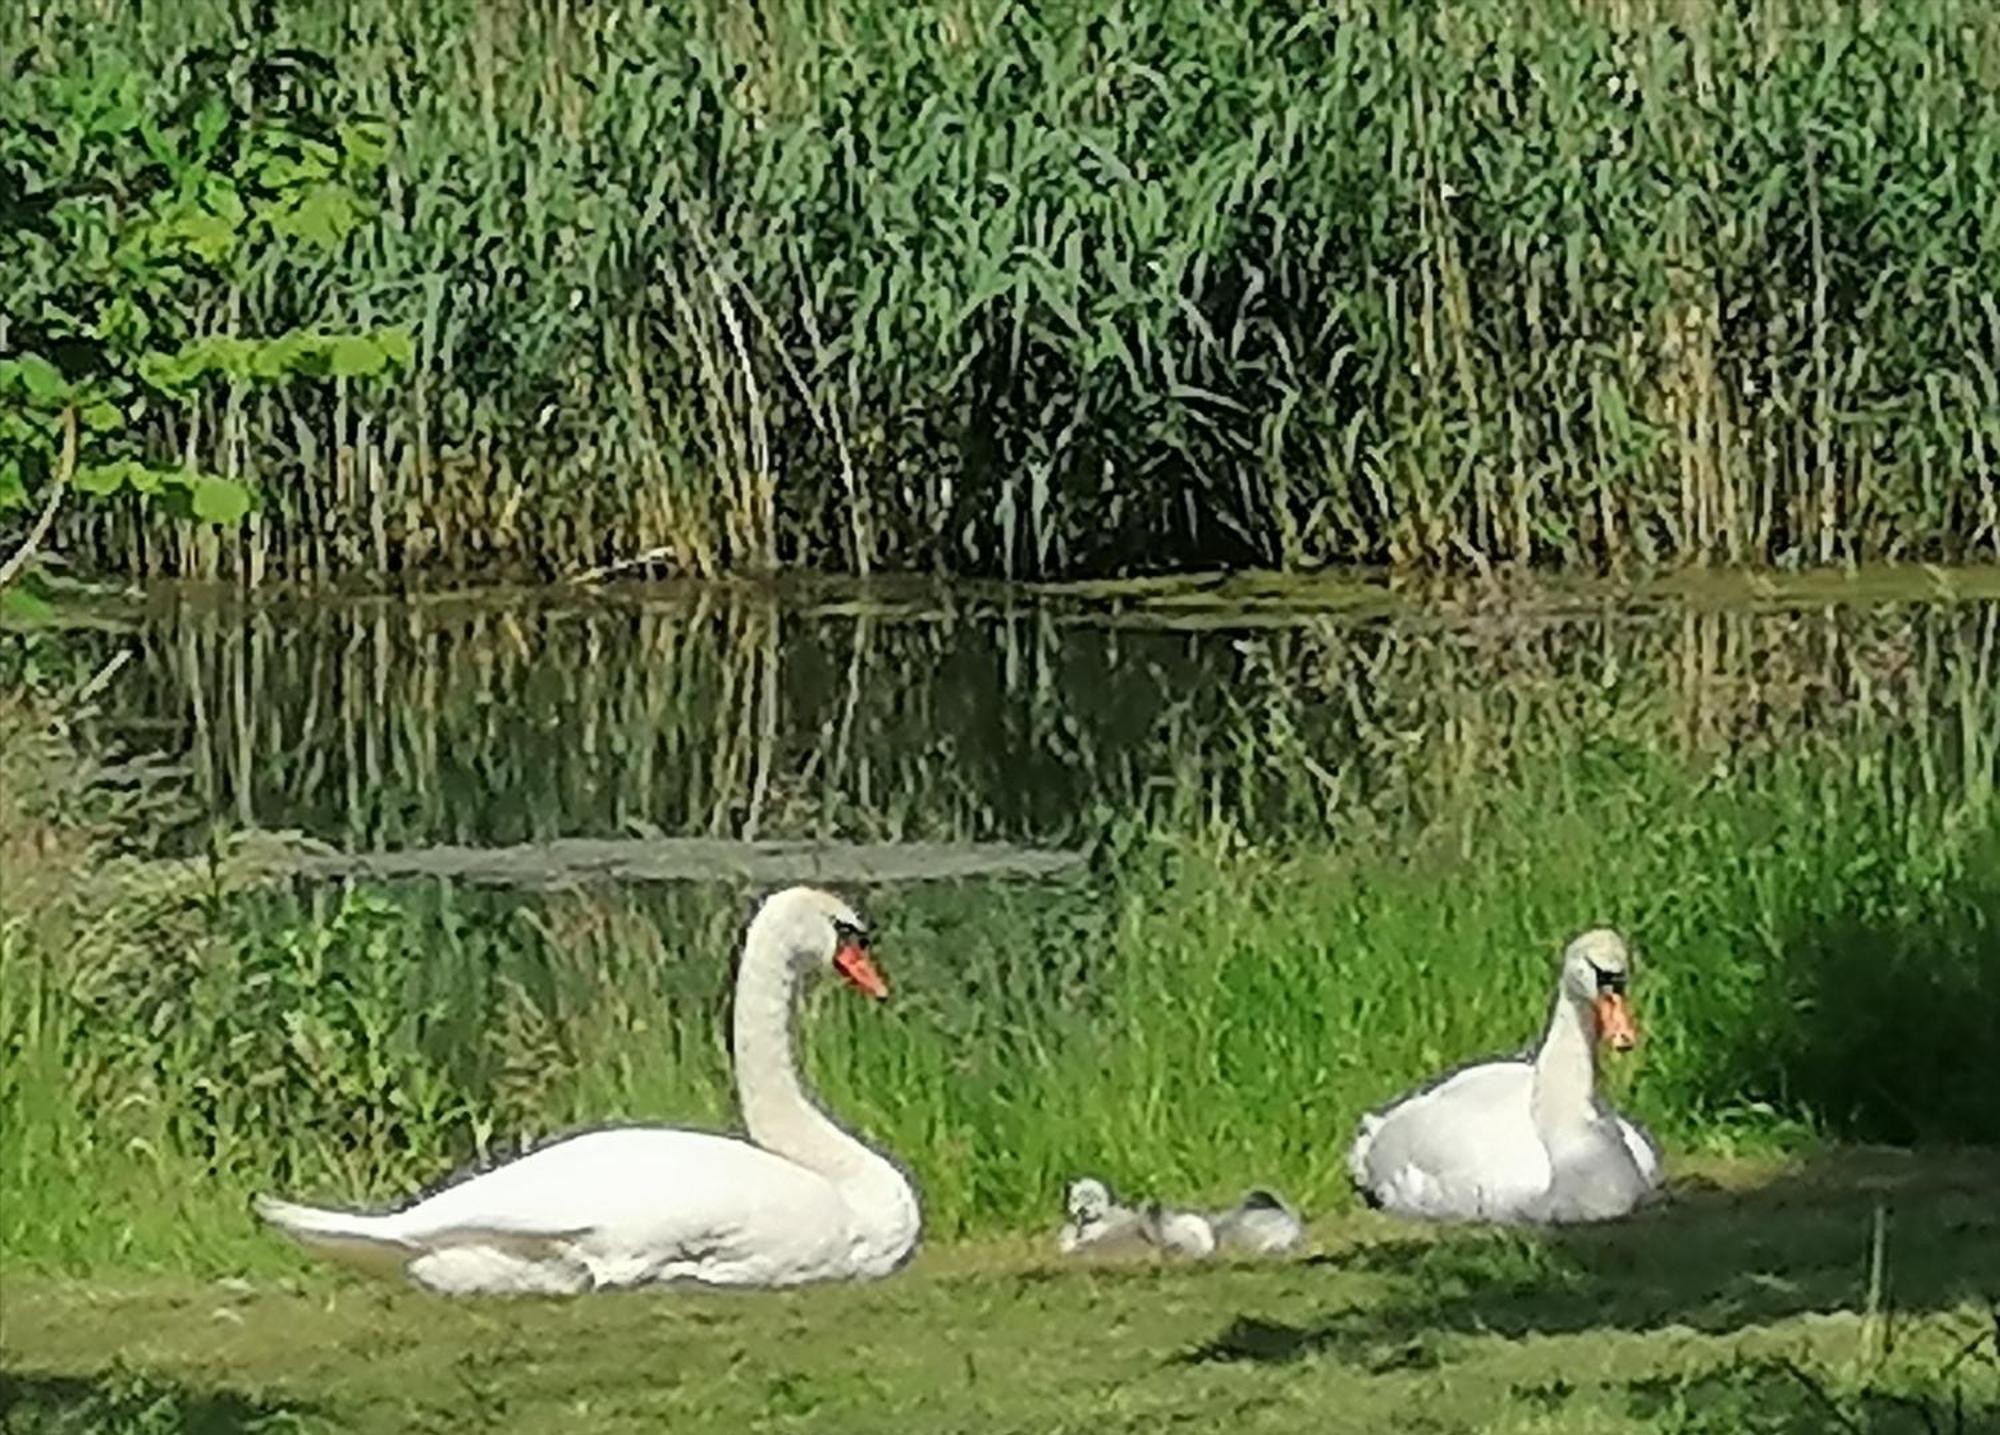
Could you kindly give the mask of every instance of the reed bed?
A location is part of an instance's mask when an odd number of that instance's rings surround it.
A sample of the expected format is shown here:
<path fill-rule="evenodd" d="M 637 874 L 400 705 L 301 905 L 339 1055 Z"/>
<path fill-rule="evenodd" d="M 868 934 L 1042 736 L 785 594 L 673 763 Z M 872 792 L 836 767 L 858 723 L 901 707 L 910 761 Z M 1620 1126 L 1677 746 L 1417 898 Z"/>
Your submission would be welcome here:
<path fill-rule="evenodd" d="M 396 132 L 379 215 L 329 257 L 274 260 L 191 302 L 254 333 L 301 323 L 407 324 L 419 358 L 406 382 L 227 393 L 158 431 L 161 450 L 259 480 L 264 507 L 239 535 L 173 533 L 116 508 L 73 516 L 63 541 L 80 560 L 117 572 L 308 578 L 501 568 L 570 575 L 625 563 L 690 574 L 796 568 L 1053 575 L 1219 565 L 1813 563 L 2000 553 L 2000 228 L 2000 14 L 1981 0 L 1857 6 L 1825 0 L 1269 4 L 1259 0 L 1032 6 L 1001 0 L 698 1 L 434 0 L 265 5 L 209 0 L 152 8 L 31 0 L 0 15 L 0 54 L 10 66 L 144 75 L 151 104 L 171 104 L 178 59 L 202 44 L 299 46 L 331 61 L 335 109 L 387 117 Z"/>

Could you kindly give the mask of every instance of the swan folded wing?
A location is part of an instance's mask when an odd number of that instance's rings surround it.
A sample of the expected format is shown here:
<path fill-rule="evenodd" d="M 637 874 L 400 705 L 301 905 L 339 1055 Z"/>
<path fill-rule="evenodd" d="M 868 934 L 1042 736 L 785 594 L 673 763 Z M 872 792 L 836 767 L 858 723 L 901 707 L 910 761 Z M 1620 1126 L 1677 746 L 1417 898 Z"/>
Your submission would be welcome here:
<path fill-rule="evenodd" d="M 1663 1166 L 1663 1153 L 1656 1139 L 1645 1128 L 1620 1115 L 1616 1120 L 1621 1137 L 1647 1189 L 1652 1190 L 1659 1186 Z"/>
<path fill-rule="evenodd" d="M 398 1235 L 426 1249 L 483 1245 L 528 1258 L 534 1254 L 586 1264 L 598 1285 L 627 1285 L 659 1280 L 689 1279 L 725 1283 L 782 1278 L 794 1267 L 814 1267 L 845 1234 L 844 1206 L 825 1178 L 748 1143 L 706 1133 L 634 1128 L 591 1132 L 547 1147 L 441 1192 L 402 1213 Z"/>
<path fill-rule="evenodd" d="M 1651 1184 L 1632 1147 L 1634 1132 L 1623 1118 L 1607 1113 L 1549 1148 L 1552 1173 L 1546 1194 L 1527 1214 L 1532 1221 L 1558 1223 L 1612 1220 L 1631 1211 L 1646 1196 Z"/>
<path fill-rule="evenodd" d="M 1383 1110 L 1357 1161 L 1364 1187 L 1386 1207 L 1406 1213 L 1437 1217 L 1507 1219 L 1548 1187 L 1549 1161 L 1533 1126 L 1529 1103 L 1534 1068 L 1518 1062 L 1494 1062 L 1465 1068 L 1440 1083 Z"/>

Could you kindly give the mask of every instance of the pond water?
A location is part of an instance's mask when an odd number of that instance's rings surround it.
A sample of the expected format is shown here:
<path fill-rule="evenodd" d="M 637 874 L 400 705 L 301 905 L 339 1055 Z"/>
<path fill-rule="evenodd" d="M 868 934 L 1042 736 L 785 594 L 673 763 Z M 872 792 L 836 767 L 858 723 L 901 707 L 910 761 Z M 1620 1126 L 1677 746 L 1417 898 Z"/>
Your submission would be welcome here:
<path fill-rule="evenodd" d="M 1368 589 L 1240 594 L 1165 589 L 1116 602 L 919 588 L 824 596 L 685 586 L 251 604 L 169 593 L 154 599 L 129 633 L 93 634 L 104 654 L 131 645 L 137 658 L 105 691 L 107 718 L 131 749 L 182 761 L 205 817 L 227 825 L 293 828 L 352 849 L 641 835 L 1089 844 L 1121 823 L 1226 825 L 1257 838 L 1322 838 L 1368 824 L 1423 820 L 1536 758 L 1556 761 L 1612 741 L 1707 758 L 1736 756 L 1810 740 L 1895 735 L 1933 752 L 1939 782 L 1990 769 L 2000 712 L 2000 603 L 1858 584 L 1793 597 L 1739 590 L 1720 603 L 1698 593 L 1620 599 L 1530 592 L 1415 601 Z"/>

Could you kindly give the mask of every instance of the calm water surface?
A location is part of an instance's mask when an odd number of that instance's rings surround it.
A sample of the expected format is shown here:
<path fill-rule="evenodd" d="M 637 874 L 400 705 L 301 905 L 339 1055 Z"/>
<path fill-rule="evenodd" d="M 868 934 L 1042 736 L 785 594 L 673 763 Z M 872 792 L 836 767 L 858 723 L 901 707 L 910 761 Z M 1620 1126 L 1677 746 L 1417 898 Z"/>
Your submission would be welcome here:
<path fill-rule="evenodd" d="M 2000 602 L 1919 600 L 1728 604 L 1662 598 L 1640 603 L 1515 597 L 1301 606 L 1043 601 L 931 589 L 831 599 L 651 584 L 589 594 L 519 593 L 441 598 L 244 602 L 162 593 L 128 633 L 95 635 L 106 652 L 132 645 L 136 659 L 107 691 L 108 718 L 131 748 L 184 761 L 197 802 L 212 822 L 297 829 L 350 848 L 633 834 L 1084 843 L 1130 822 L 1226 822 L 1256 837 L 1317 837 L 1420 818 L 1534 760 L 1565 761 L 1621 744 L 1744 763 L 1779 745 L 1857 738 L 1922 742 L 1942 783 L 1990 770 L 2000 725 Z"/>

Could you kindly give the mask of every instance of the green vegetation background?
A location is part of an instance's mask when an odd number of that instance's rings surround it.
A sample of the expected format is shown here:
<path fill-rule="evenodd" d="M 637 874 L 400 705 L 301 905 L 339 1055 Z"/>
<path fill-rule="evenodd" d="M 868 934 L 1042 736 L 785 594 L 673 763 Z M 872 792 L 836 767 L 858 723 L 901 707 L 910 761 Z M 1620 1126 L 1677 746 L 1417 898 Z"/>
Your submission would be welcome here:
<path fill-rule="evenodd" d="M 669 572 L 898 568 L 1027 576 L 1242 564 L 1745 561 L 1990 557 L 2000 549 L 2000 210 L 2000 14 L 1982 0 L 1856 6 L 1821 0 L 1276 4 L 1253 0 L 1023 5 L 1008 0 L 544 3 L 456 0 L 94 7 L 40 0 L 0 14 L 0 62 L 23 82 L 0 94 L 0 125 L 55 124 L 80 88 L 132 85 L 147 114 L 171 113 L 195 50 L 316 56 L 309 96 L 275 97 L 328 126 L 383 125 L 379 212 L 187 290 L 184 311 L 217 331 L 408 333 L 416 343 L 408 371 L 224 385 L 152 420 L 151 456 L 257 480 L 260 508 L 238 532 L 163 531 L 117 503 L 69 519 L 68 551 L 112 571 L 320 576 L 503 567 L 562 574 L 642 556 Z M 0 292 L 0 335 L 29 322 L 43 298 L 31 275 Z"/>

